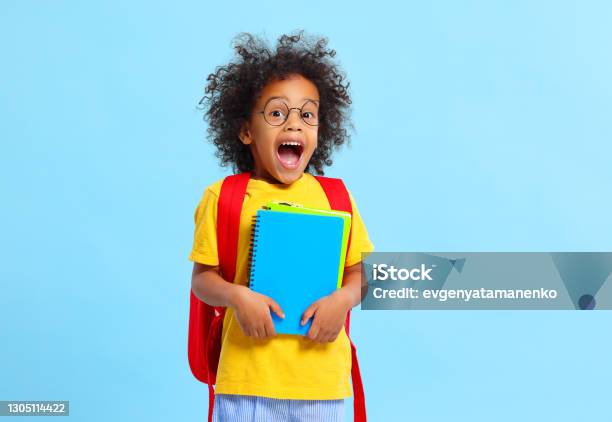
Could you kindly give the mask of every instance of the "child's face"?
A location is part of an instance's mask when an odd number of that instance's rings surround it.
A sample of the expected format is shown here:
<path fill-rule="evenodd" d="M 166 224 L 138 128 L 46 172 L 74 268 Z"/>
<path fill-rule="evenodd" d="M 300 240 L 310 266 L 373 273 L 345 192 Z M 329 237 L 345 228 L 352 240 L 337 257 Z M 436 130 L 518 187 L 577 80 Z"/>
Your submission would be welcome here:
<path fill-rule="evenodd" d="M 310 81 L 299 75 L 293 75 L 286 79 L 273 81 L 265 85 L 257 100 L 250 118 L 241 130 L 240 138 L 243 143 L 250 146 L 255 163 L 254 177 L 274 183 L 279 182 L 286 184 L 290 184 L 299 179 L 303 173 L 317 145 L 318 126 L 307 124 L 304 119 L 313 123 L 313 116 L 318 116 L 319 93 L 317 87 Z M 283 109 L 282 101 L 290 108 L 298 108 L 290 110 L 286 121 L 282 122 L 282 116 L 286 115 L 286 109 Z M 266 117 L 261 113 L 267 105 Z M 282 123 L 277 126 L 271 125 L 268 121 L 275 123 Z M 300 108 L 304 121 L 300 116 L 300 110 L 296 110 Z M 280 103 L 280 107 L 272 106 Z M 290 142 L 295 145 L 285 145 Z"/>

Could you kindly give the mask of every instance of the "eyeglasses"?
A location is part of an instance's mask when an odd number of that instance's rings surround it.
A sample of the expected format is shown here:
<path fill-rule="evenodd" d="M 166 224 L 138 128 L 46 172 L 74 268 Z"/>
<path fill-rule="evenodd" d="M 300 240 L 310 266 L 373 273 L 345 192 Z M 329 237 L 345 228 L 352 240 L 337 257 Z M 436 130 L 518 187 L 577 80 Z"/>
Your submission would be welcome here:
<path fill-rule="evenodd" d="M 266 104 L 263 111 L 259 111 L 259 114 L 263 114 L 264 118 L 269 125 L 276 126 L 282 126 L 287 120 L 292 109 L 293 110 L 298 110 L 301 120 L 309 126 L 318 126 L 319 122 L 318 105 L 314 101 L 308 100 L 303 104 L 301 108 L 294 107 L 290 108 L 284 100 L 276 98 L 271 98 Z"/>

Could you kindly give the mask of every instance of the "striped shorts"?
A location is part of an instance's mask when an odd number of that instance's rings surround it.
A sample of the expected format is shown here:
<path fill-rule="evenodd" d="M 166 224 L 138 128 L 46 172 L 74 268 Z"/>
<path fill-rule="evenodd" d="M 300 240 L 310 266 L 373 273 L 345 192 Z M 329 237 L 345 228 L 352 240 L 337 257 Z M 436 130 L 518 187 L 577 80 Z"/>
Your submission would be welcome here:
<path fill-rule="evenodd" d="M 321 421 L 330 422 L 344 422 L 345 412 L 344 399 L 332 400 L 310 400 L 278 399 L 255 396 L 227 394 L 216 394 L 213 411 L 213 422 L 317 422 Z"/>

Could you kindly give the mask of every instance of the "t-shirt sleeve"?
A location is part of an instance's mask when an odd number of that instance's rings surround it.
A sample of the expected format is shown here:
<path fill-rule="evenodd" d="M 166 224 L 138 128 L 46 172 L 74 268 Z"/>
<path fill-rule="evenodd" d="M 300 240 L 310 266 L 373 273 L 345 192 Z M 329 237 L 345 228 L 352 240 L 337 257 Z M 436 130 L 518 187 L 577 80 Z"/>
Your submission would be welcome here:
<path fill-rule="evenodd" d="M 217 246 L 217 234 L 216 229 L 218 196 L 208 187 L 205 191 L 201 200 L 196 208 L 194 215 L 195 227 L 192 249 L 188 259 L 205 265 L 215 266 L 219 265 Z"/>
<path fill-rule="evenodd" d="M 345 264 L 345 268 L 356 264 L 362 261 L 362 253 L 371 253 L 374 249 L 374 245 L 370 240 L 366 228 L 357 208 L 356 204 L 351 193 L 349 191 L 349 196 L 351 201 L 352 209 L 351 238 L 347 253 Z"/>

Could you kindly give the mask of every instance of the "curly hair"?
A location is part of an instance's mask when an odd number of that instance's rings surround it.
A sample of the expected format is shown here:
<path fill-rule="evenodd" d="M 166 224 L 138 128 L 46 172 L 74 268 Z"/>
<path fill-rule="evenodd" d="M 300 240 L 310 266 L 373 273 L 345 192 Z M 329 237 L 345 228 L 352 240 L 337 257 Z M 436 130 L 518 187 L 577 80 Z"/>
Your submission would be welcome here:
<path fill-rule="evenodd" d="M 285 79 L 291 75 L 298 74 L 309 80 L 317 87 L 320 97 L 320 121 L 318 129 L 318 144 L 305 170 L 323 175 L 323 167 L 332 165 L 331 155 L 333 150 L 350 141 L 346 127 L 353 128 L 350 118 L 350 108 L 351 100 L 348 90 L 350 83 L 334 61 L 335 50 L 327 48 L 328 39 L 324 38 L 312 39 L 305 36 L 303 30 L 290 35 L 283 35 L 278 38 L 275 50 L 271 50 L 265 42 L 248 33 L 241 33 L 235 38 L 233 47 L 237 55 L 235 60 L 224 66 L 217 67 L 207 78 L 208 83 L 199 104 L 207 107 L 203 118 L 210 124 L 207 130 L 209 139 L 217 148 L 216 156 L 220 159 L 222 167 L 232 164 L 234 172 L 254 171 L 254 163 L 249 146 L 242 143 L 238 136 L 242 126 L 249 118 L 258 96 L 266 84 L 271 81 Z"/>

